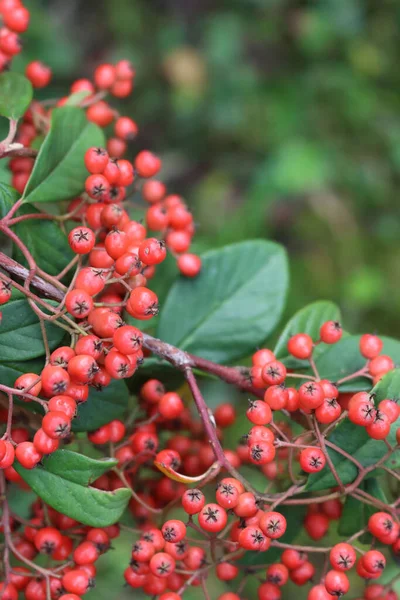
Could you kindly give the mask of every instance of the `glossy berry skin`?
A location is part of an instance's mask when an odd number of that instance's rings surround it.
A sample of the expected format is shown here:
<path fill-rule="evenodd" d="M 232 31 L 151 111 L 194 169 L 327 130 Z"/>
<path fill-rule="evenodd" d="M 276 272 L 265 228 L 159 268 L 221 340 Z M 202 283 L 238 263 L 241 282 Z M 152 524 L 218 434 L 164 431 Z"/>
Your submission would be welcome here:
<path fill-rule="evenodd" d="M 339 322 L 330 320 L 324 323 L 323 324 L 320 329 L 320 340 L 327 344 L 335 344 L 341 339 L 343 332 L 342 328 Z"/>
<path fill-rule="evenodd" d="M 160 552 L 153 555 L 151 559 L 149 564 L 151 572 L 156 576 L 161 578 L 165 578 L 172 574 L 175 569 L 175 559 L 171 555 L 164 552 Z"/>
<path fill-rule="evenodd" d="M 20 4 L 15 6 L 13 10 L 7 10 L 3 12 L 3 19 L 5 27 L 17 33 L 24 33 L 27 29 L 29 24 L 30 18 L 30 14 L 28 10 Z"/>
<path fill-rule="evenodd" d="M 373 421 L 366 428 L 368 435 L 372 438 L 376 440 L 382 440 L 386 438 L 390 432 L 390 427 L 391 423 L 387 415 L 382 411 L 378 409 L 375 412 Z"/>
<path fill-rule="evenodd" d="M 33 444 L 35 448 L 39 454 L 46 455 L 50 454 L 54 452 L 58 449 L 59 445 L 59 440 L 51 438 L 46 434 L 42 428 L 41 428 L 36 431 L 33 440 Z"/>
<path fill-rule="evenodd" d="M 272 418 L 272 414 L 271 409 L 267 403 L 261 400 L 249 400 L 249 407 L 246 412 L 246 415 L 250 422 L 256 425 L 266 425 L 271 422 Z"/>
<path fill-rule="evenodd" d="M 62 578 L 62 584 L 64 589 L 68 592 L 79 595 L 79 596 L 84 594 L 92 587 L 93 583 L 90 576 L 82 569 L 73 569 L 64 574 Z"/>
<path fill-rule="evenodd" d="M 206 504 L 198 515 L 198 521 L 201 528 L 208 532 L 216 533 L 222 531 L 226 525 L 228 519 L 226 511 L 220 505 L 213 503 L 209 503 L 211 504 Z"/>
<path fill-rule="evenodd" d="M 42 421 L 42 428 L 45 433 L 52 439 L 60 439 L 68 437 L 70 433 L 71 423 L 71 419 L 64 413 L 60 411 L 49 411 L 44 417 Z"/>
<path fill-rule="evenodd" d="M 341 571 L 331 570 L 326 574 L 324 583 L 327 590 L 329 594 L 333 596 L 340 597 L 348 592 L 350 585 L 347 575 Z"/>
<path fill-rule="evenodd" d="M 161 530 L 165 541 L 173 543 L 176 543 L 184 539 L 186 535 L 186 527 L 182 521 L 176 520 L 167 520 L 163 525 Z"/>
<path fill-rule="evenodd" d="M 68 240 L 72 250 L 77 254 L 86 254 L 90 252 L 94 246 L 95 242 L 95 236 L 93 232 L 90 228 L 86 227 L 79 227 L 72 229 L 68 236 Z"/>
<path fill-rule="evenodd" d="M 49 83 L 51 79 L 52 74 L 51 69 L 40 61 L 33 61 L 26 66 L 25 73 L 26 76 L 31 82 L 34 88 L 41 88 L 46 87 Z"/>
<path fill-rule="evenodd" d="M 266 572 L 267 580 L 272 583 L 279 586 L 279 587 L 285 584 L 288 580 L 289 574 L 289 570 L 284 564 L 280 563 L 275 563 L 268 567 Z"/>
<path fill-rule="evenodd" d="M 174 419 L 178 417 L 183 412 L 184 406 L 182 400 L 178 394 L 174 392 L 168 392 L 162 396 L 158 404 L 158 410 L 162 417 L 169 419 Z"/>
<path fill-rule="evenodd" d="M 282 593 L 278 586 L 274 584 L 269 582 L 265 582 L 260 585 L 257 592 L 258 600 L 280 600 Z"/>
<path fill-rule="evenodd" d="M 254 526 L 249 526 L 240 531 L 238 541 L 241 547 L 247 550 L 260 551 L 265 551 L 269 548 L 270 544 L 270 540 L 264 534 L 261 529 Z"/>
<path fill-rule="evenodd" d="M 50 554 L 56 550 L 60 546 L 62 542 L 62 534 L 55 528 L 51 527 L 47 527 L 37 531 L 33 541 L 35 546 L 40 553 Z"/>
<path fill-rule="evenodd" d="M 149 265 L 155 265 L 160 263 L 164 261 L 166 257 L 166 247 L 164 242 L 155 238 L 149 238 L 143 241 L 139 246 L 139 250 L 138 252 L 139 258 L 144 264 Z"/>
<path fill-rule="evenodd" d="M 363 555 L 361 559 L 362 565 L 364 569 L 373 574 L 380 573 L 383 571 L 386 565 L 386 559 L 384 555 L 380 551 L 376 550 L 370 550 Z"/>
<path fill-rule="evenodd" d="M 273 511 L 269 511 L 262 514 L 262 515 L 259 521 L 259 525 L 261 529 L 269 539 L 276 539 L 280 538 L 284 534 L 286 530 L 287 524 L 286 520 L 284 516 L 278 512 Z"/>
<path fill-rule="evenodd" d="M 15 456 L 24 468 L 29 469 L 33 469 L 39 463 L 42 458 L 42 453 L 38 452 L 33 443 L 29 442 L 21 442 L 17 447 L 15 452 Z"/>
<path fill-rule="evenodd" d="M 289 353 L 296 358 L 301 359 L 307 359 L 311 356 L 313 349 L 313 341 L 311 337 L 307 334 L 303 333 L 298 333 L 290 338 L 287 345 Z"/>
<path fill-rule="evenodd" d="M 94 174 L 89 176 L 86 180 L 85 185 L 85 190 L 88 195 L 92 198 L 99 201 L 103 201 L 108 198 L 110 191 L 111 186 L 107 178 L 100 174 Z"/>
<path fill-rule="evenodd" d="M 280 361 L 274 360 L 263 366 L 262 371 L 262 377 L 264 381 L 267 385 L 278 385 L 283 384 L 286 377 L 286 369 L 284 365 Z"/>
<path fill-rule="evenodd" d="M 381 352 L 383 348 L 383 343 L 381 339 L 377 336 L 369 334 L 365 334 L 361 336 L 359 345 L 360 349 L 360 353 L 367 359 L 373 359 L 378 356 Z"/>
<path fill-rule="evenodd" d="M 195 488 L 193 488 L 185 491 L 182 497 L 182 506 L 186 513 L 190 515 L 196 514 L 200 512 L 204 506 L 205 502 L 205 497 L 202 491 Z"/>
<path fill-rule="evenodd" d="M 304 523 L 304 527 L 310 537 L 314 540 L 318 540 L 322 538 L 327 532 L 329 528 L 329 521 L 328 517 L 324 514 L 315 513 L 317 514 L 308 514 L 305 519 Z"/>
<path fill-rule="evenodd" d="M 307 558 L 306 554 L 294 549 L 287 549 L 282 553 L 281 558 L 281 562 L 290 570 L 288 571 L 294 570 L 298 568 L 306 562 Z"/>
<path fill-rule="evenodd" d="M 195 254 L 187 253 L 183 253 L 177 260 L 177 266 L 181 274 L 186 277 L 192 278 L 197 277 L 201 270 L 202 264 L 201 258 Z"/>
<path fill-rule="evenodd" d="M 313 448 L 309 447 L 302 450 L 300 454 L 299 460 L 301 468 L 307 473 L 313 473 L 321 471 L 324 467 L 326 463 L 326 459 L 321 449 L 317 448 Z"/>
<path fill-rule="evenodd" d="M 99 370 L 99 368 L 93 356 L 82 354 L 74 357 L 69 361 L 68 366 L 68 374 L 70 375 L 71 381 L 80 385 L 87 384 L 92 381 L 94 377 Z"/>
<path fill-rule="evenodd" d="M 69 313 L 74 317 L 78 319 L 82 319 L 87 317 L 93 308 L 93 300 L 91 296 L 84 290 L 74 289 L 67 293 L 65 299 L 65 305 Z"/>
<path fill-rule="evenodd" d="M 5 469 L 9 467 L 13 464 L 15 456 L 15 451 L 13 445 L 7 440 L 0 440 L 0 469 Z"/>
<path fill-rule="evenodd" d="M 136 287 L 131 293 L 126 308 L 130 315 L 139 320 L 147 320 L 158 314 L 158 299 L 155 293 L 147 288 L 143 287 Z"/>
<path fill-rule="evenodd" d="M 391 533 L 395 526 L 393 519 L 389 513 L 381 512 L 375 512 L 369 519 L 368 524 L 368 528 L 371 534 L 379 539 L 388 535 Z"/>
<path fill-rule="evenodd" d="M 298 392 L 299 396 L 299 401 L 301 406 L 306 409 L 315 409 L 323 403 L 324 399 L 324 392 L 323 388 L 321 384 L 316 382 L 306 382 L 300 386 Z"/>
<path fill-rule="evenodd" d="M 352 568 L 356 561 L 356 553 L 353 547 L 347 543 L 343 542 L 335 545 L 331 550 L 329 556 L 332 567 L 336 570 L 342 571 L 346 571 Z"/>
<path fill-rule="evenodd" d="M 157 156 L 150 152 L 146 150 L 139 153 L 136 157 L 134 164 L 136 170 L 139 176 L 145 178 L 149 178 L 155 176 L 159 171 L 161 167 L 161 160 Z"/>

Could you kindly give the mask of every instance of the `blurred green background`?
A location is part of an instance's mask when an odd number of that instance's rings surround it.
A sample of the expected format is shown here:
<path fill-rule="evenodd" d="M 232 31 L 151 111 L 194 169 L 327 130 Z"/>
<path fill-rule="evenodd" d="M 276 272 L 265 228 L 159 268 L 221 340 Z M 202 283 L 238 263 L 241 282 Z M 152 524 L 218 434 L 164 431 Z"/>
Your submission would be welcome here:
<path fill-rule="evenodd" d="M 198 223 L 197 249 L 263 236 L 283 243 L 289 251 L 292 282 L 287 315 L 315 299 L 328 298 L 340 304 L 346 329 L 353 331 L 370 330 L 399 337 L 400 273 L 400 241 L 398 187 L 400 180 L 400 2 L 394 0 L 96 0 L 25 0 L 32 13 L 32 25 L 25 37 L 24 57 L 18 59 L 16 68 L 37 57 L 52 66 L 55 76 L 45 96 L 63 96 L 74 78 L 91 75 L 97 63 L 129 58 L 138 70 L 133 97 L 119 104 L 119 109 L 139 122 L 140 134 L 130 149 L 130 158 L 141 148 L 150 148 L 161 155 L 165 164 L 162 175 L 170 190 L 184 195 Z M 102 578 L 88 598 L 121 600 L 138 594 L 122 588 L 120 577 L 127 560 L 119 551 L 103 557 Z M 214 600 L 222 588 L 220 584 L 211 591 Z M 287 588 L 285 599 L 299 593 Z M 197 590 L 188 599 L 203 597 Z M 127 534 L 125 550 L 132 541 Z"/>
<path fill-rule="evenodd" d="M 183 194 L 192 208 L 198 225 L 198 245 L 213 246 L 244 238 L 267 237 L 284 243 L 290 254 L 292 285 L 287 314 L 317 298 L 329 298 L 341 304 L 347 330 L 376 330 L 382 333 L 400 334 L 397 312 L 400 301 L 400 252 L 398 194 L 400 175 L 400 70 L 400 3 L 396 0 L 96 0 L 26 0 L 33 16 L 20 63 L 38 57 L 52 66 L 56 77 L 46 95 L 64 94 L 73 77 L 90 76 L 97 63 L 128 57 L 138 69 L 133 97 L 120 103 L 120 110 L 137 120 L 141 133 L 130 150 L 131 157 L 139 148 L 150 147 L 164 158 L 163 177 L 173 191 Z"/>

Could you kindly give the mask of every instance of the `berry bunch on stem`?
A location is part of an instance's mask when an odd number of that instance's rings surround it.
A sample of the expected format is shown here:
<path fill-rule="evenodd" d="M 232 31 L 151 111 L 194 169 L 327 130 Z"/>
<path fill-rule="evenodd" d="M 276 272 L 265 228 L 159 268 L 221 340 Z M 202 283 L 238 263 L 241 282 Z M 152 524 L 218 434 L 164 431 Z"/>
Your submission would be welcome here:
<path fill-rule="evenodd" d="M 9 116 L 9 134 L 0 144 L 0 157 L 8 160 L 13 190 L 9 187 L 0 222 L 0 233 L 13 245 L 12 257 L 0 252 L 0 304 L 4 305 L 3 326 L 8 326 L 13 302 L 26 311 L 39 340 L 39 351 L 20 361 L 11 381 L 0 381 L 0 476 L 2 565 L 0 595 L 3 600 L 78 600 L 96 584 L 97 563 L 123 531 L 133 537 L 124 575 L 126 584 L 160 600 L 182 600 L 191 587 L 198 587 L 206 600 L 212 599 L 215 579 L 227 587 L 217 600 L 280 600 L 287 584 L 306 587 L 308 600 L 324 600 L 345 596 L 357 577 L 365 582 L 364 599 L 395 600 L 397 575 L 385 579 L 385 568 L 400 556 L 398 447 L 400 443 L 398 373 L 381 337 L 365 333 L 358 341 L 356 369 L 333 379 L 319 360 L 347 340 L 337 319 L 317 318 L 312 327 L 295 325 L 282 335 L 281 349 L 255 348 L 246 366 L 225 366 L 151 335 L 151 326 L 161 307 L 153 283 L 163 276 L 162 264 L 171 254 L 188 290 L 203 286 L 209 272 L 198 255 L 188 252 L 195 232 L 193 217 L 182 197 L 170 193 L 158 176 L 163 166 L 160 158 L 148 150 L 133 149 L 139 126 L 130 118 L 119 114 L 109 103 L 110 95 L 122 99 L 132 92 L 135 70 L 123 59 L 116 64 L 101 64 L 90 79 L 78 79 L 65 98 L 40 102 L 29 99 L 19 118 Z M 28 26 L 29 14 L 19 0 L 0 0 L 0 69 L 8 67 L 19 46 L 18 37 Z M 20 233 L 38 225 L 49 224 L 70 255 L 57 273 L 41 267 L 42 256 Z M 224 402 L 210 408 L 201 389 L 204 373 L 242 392 L 242 403 Z M 53 140 L 67 145 L 67 130 L 57 130 L 58 118 L 82 121 L 89 142 L 62 153 L 55 168 Z M 13 507 L 11 491 L 16 487 L 32 489 L 37 495 L 26 519 Z M 35 62 L 25 72 L 34 87 L 44 87 L 50 82 L 51 70 Z M 28 205 L 32 197 L 38 207 L 49 183 L 62 210 L 45 212 Z M 345 532 L 352 501 L 361 507 L 366 522 L 350 534 Z M 115 418 L 122 379 L 126 380 L 138 403 L 127 403 Z M 106 414 L 96 414 L 95 400 L 109 390 L 116 390 Z M 347 452 L 342 431 L 360 439 L 364 449 Z M 385 480 L 386 493 L 372 493 L 367 482 Z M 48 487 L 57 477 L 64 481 L 61 495 Z M 131 217 L 140 196 L 143 222 Z M 72 185 L 80 192 L 71 199 L 60 184 Z M 241 318 L 240 308 L 225 327 L 230 331 Z M 235 446 L 228 442 L 233 426 L 241 433 Z M 324 541 L 330 529 L 338 532 L 335 543 Z M 92 421 L 82 427 L 83 413 L 89 411 Z M 302 524 L 302 542 L 294 540 Z M 121 519 L 126 507 L 131 523 Z M 179 384 L 172 383 L 171 372 L 178 376 Z M 70 168 L 76 166 L 76 182 Z"/>

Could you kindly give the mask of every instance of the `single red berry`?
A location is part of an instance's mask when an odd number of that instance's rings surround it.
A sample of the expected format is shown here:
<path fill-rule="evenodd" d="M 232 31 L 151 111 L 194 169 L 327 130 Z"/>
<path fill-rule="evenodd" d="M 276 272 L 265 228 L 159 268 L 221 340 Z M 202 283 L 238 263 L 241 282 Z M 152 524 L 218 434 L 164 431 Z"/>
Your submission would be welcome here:
<path fill-rule="evenodd" d="M 295 584 L 300 586 L 304 585 L 312 579 L 315 573 L 315 568 L 313 564 L 309 561 L 305 561 L 298 567 L 290 572 L 289 577 Z"/>
<path fill-rule="evenodd" d="M 265 425 L 271 422 L 272 418 L 272 413 L 270 408 L 268 404 L 261 400 L 252 400 L 252 398 L 249 402 L 249 406 L 246 412 L 246 415 L 250 422 L 256 425 Z"/>
<path fill-rule="evenodd" d="M 307 334 L 303 333 L 298 333 L 290 338 L 287 345 L 289 353 L 296 358 L 301 359 L 308 359 L 312 355 L 313 349 L 313 341 L 311 337 Z"/>
<path fill-rule="evenodd" d="M 138 126 L 133 120 L 128 117 L 119 117 L 116 122 L 114 126 L 115 135 L 120 138 L 127 140 L 133 140 L 137 136 L 138 130 Z"/>
<path fill-rule="evenodd" d="M 186 527 L 182 521 L 178 520 L 167 520 L 163 525 L 161 530 L 164 540 L 168 542 L 175 543 L 179 542 L 179 541 L 183 540 L 186 535 Z"/>
<path fill-rule="evenodd" d="M 288 398 L 288 391 L 282 383 L 281 385 L 273 385 L 269 387 L 266 391 L 264 395 L 264 401 L 269 405 L 272 410 L 280 410 L 285 409 Z"/>
<path fill-rule="evenodd" d="M 35 88 L 41 88 L 46 87 L 49 83 L 51 79 L 52 73 L 51 69 L 46 65 L 39 61 L 33 61 L 27 65 L 25 70 L 25 74 Z"/>
<path fill-rule="evenodd" d="M 293 549 L 287 549 L 282 553 L 281 557 L 281 561 L 290 571 L 296 569 L 306 562 L 308 556 L 303 552 Z"/>
<path fill-rule="evenodd" d="M 312 513 L 307 515 L 304 521 L 304 526 L 308 534 L 312 539 L 317 540 L 321 539 L 327 532 L 329 528 L 330 521 L 326 515 L 322 513 Z"/>
<path fill-rule="evenodd" d="M 331 570 L 326 574 L 324 583 L 327 590 L 329 594 L 333 596 L 340 597 L 347 593 L 350 587 L 350 584 L 347 576 L 344 572 L 335 570 Z"/>
<path fill-rule="evenodd" d="M 283 384 L 286 377 L 286 369 L 284 365 L 280 361 L 274 360 L 263 366 L 262 373 L 262 377 L 264 381 L 267 385 L 278 385 Z"/>
<path fill-rule="evenodd" d="M 353 547 L 347 543 L 344 542 L 336 544 L 331 550 L 329 556 L 331 564 L 334 569 L 342 571 L 346 571 L 352 568 L 356 561 L 356 553 Z"/>
<path fill-rule="evenodd" d="M 33 443 L 26 441 L 28 442 L 23 442 L 18 445 L 15 451 L 15 456 L 22 466 L 27 469 L 33 469 L 39 463 L 42 458 L 42 454 L 39 452 L 37 450 Z M 0 463 L 0 467 L 4 460 Z"/>
<path fill-rule="evenodd" d="M 208 532 L 216 533 L 222 531 L 226 525 L 228 518 L 225 509 L 218 505 L 219 504 L 211 503 L 210 504 L 206 504 L 198 515 L 198 521 L 201 528 Z"/>
<path fill-rule="evenodd" d="M 116 69 L 113 65 L 109 64 L 101 64 L 95 69 L 94 76 L 94 82 L 97 88 L 104 90 L 108 89 L 112 87 L 116 80 Z"/>
<path fill-rule="evenodd" d="M 299 401 L 302 408 L 309 409 L 315 409 L 323 403 L 324 399 L 324 392 L 323 388 L 321 384 L 317 382 L 306 382 L 300 386 L 298 391 L 299 395 Z"/>
<path fill-rule="evenodd" d="M 56 528 L 52 527 L 47 527 L 42 529 L 37 530 L 33 541 L 35 546 L 40 553 L 51 554 L 61 545 L 62 541 L 62 534 Z"/>
<path fill-rule="evenodd" d="M 87 169 L 91 174 L 99 174 L 103 173 L 109 161 L 109 156 L 107 152 L 104 148 L 98 147 L 90 147 L 86 152 L 84 158 L 84 162 Z"/>
<path fill-rule="evenodd" d="M 373 574 L 380 573 L 383 571 L 386 565 L 386 559 L 384 555 L 380 551 L 376 550 L 370 550 L 363 555 L 361 559 L 362 564 L 365 570 Z"/>
<path fill-rule="evenodd" d="M 331 320 L 323 323 L 320 329 L 320 340 L 327 344 L 332 344 L 336 343 L 341 339 L 343 332 L 342 328 L 339 322 Z"/>
<path fill-rule="evenodd" d="M 200 512 L 204 506 L 205 502 L 205 497 L 202 491 L 194 488 L 185 491 L 182 497 L 182 505 L 184 509 L 187 514 L 192 515 L 196 514 Z"/>
<path fill-rule="evenodd" d="M 167 255 L 166 250 L 165 242 L 161 240 L 154 238 L 148 238 L 142 242 L 139 246 L 138 255 L 140 260 L 146 265 L 153 265 L 158 264 L 164 261 Z"/>
<path fill-rule="evenodd" d="M 168 392 L 163 395 L 158 404 L 158 410 L 161 415 L 162 416 L 167 419 L 174 419 L 180 416 L 184 409 L 184 405 L 181 398 L 177 393 L 173 392 Z"/>
<path fill-rule="evenodd" d="M 82 569 L 72 569 L 64 574 L 62 578 L 62 583 L 63 587 L 66 591 L 79 596 L 84 595 L 94 584 L 93 579 Z"/>
<path fill-rule="evenodd" d="M 3 13 L 3 20 L 5 27 L 17 33 L 24 33 L 27 29 L 29 24 L 30 16 L 30 12 L 21 4 L 16 6 L 11 10 L 5 10 Z"/>
<path fill-rule="evenodd" d="M 390 432 L 391 423 L 386 413 L 379 409 L 375 411 L 373 421 L 366 428 L 368 435 L 372 438 L 377 440 L 381 440 L 386 438 Z"/>
<path fill-rule="evenodd" d="M 42 428 L 49 437 L 53 439 L 65 438 L 69 436 L 70 432 L 71 424 L 71 419 L 64 412 L 56 411 L 50 411 L 43 417 L 42 424 Z"/>
<path fill-rule="evenodd" d="M 136 157 L 134 164 L 136 170 L 139 176 L 145 178 L 149 178 L 154 176 L 158 173 L 161 168 L 161 160 L 155 155 L 149 151 L 145 150 L 139 153 Z"/>
<path fill-rule="evenodd" d="M 54 452 L 58 449 L 59 445 L 59 440 L 51 438 L 46 434 L 42 428 L 41 428 L 36 431 L 33 440 L 33 444 L 35 448 L 39 454 L 46 455 L 50 454 Z"/>
<path fill-rule="evenodd" d="M 141 320 L 147 320 L 158 314 L 158 299 L 155 293 L 147 288 L 143 287 L 136 287 L 131 293 L 126 308 L 129 314 L 135 318 Z"/>
<path fill-rule="evenodd" d="M 324 467 L 326 463 L 326 459 L 323 451 L 319 448 L 310 447 L 302 450 L 300 454 L 299 460 L 301 468 L 307 473 L 313 473 L 321 471 Z"/>
<path fill-rule="evenodd" d="M 367 359 L 372 359 L 378 356 L 382 350 L 383 346 L 382 340 L 377 336 L 369 334 L 365 334 L 361 336 L 359 344 L 360 349 L 360 353 Z"/>
<path fill-rule="evenodd" d="M 261 551 L 265 551 L 270 547 L 270 541 L 259 527 L 249 526 L 240 531 L 238 541 L 240 546 L 246 550 Z"/>
<path fill-rule="evenodd" d="M 87 194 L 92 198 L 98 200 L 103 201 L 107 199 L 111 188 L 110 184 L 108 180 L 104 175 L 100 174 L 93 174 L 88 177 L 85 182 L 85 189 Z"/>
<path fill-rule="evenodd" d="M 267 582 L 261 584 L 257 591 L 258 600 L 280 600 L 281 596 L 281 591 L 278 586 L 272 583 L 267 581 Z"/>
<path fill-rule="evenodd" d="M 68 292 L 65 297 L 65 306 L 70 314 L 74 317 L 78 319 L 82 319 L 87 317 L 93 308 L 93 299 L 85 290 L 75 289 Z"/>
<path fill-rule="evenodd" d="M 68 364 L 68 372 L 72 382 L 82 385 L 90 383 L 98 372 L 99 368 L 93 356 L 82 354 L 72 358 Z"/>
<path fill-rule="evenodd" d="M 25 373 L 19 377 L 15 380 L 14 387 L 20 390 L 24 390 L 28 393 L 33 396 L 38 396 L 41 390 L 42 385 L 40 379 L 38 382 L 38 375 L 34 373 Z M 54 353 L 50 356 L 52 357 Z"/>
<path fill-rule="evenodd" d="M 262 530 L 269 538 L 273 539 L 277 539 L 281 537 L 286 531 L 287 523 L 285 517 L 281 513 L 274 511 L 269 511 L 262 514 L 259 521 L 259 525 Z"/>
<path fill-rule="evenodd" d="M 201 270 L 202 264 L 201 258 L 195 254 L 185 253 L 180 256 L 177 260 L 177 266 L 181 274 L 186 277 L 195 277 L 199 274 Z"/>
<path fill-rule="evenodd" d="M 167 577 L 174 572 L 175 568 L 175 559 L 169 554 L 165 552 L 157 552 L 151 559 L 149 564 L 151 572 L 158 577 L 163 578 Z"/>

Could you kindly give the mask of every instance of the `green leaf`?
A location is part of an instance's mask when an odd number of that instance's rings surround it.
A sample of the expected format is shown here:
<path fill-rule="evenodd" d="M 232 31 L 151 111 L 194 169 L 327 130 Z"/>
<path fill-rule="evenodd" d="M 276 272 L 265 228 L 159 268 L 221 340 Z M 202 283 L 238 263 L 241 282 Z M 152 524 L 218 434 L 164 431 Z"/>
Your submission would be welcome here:
<path fill-rule="evenodd" d="M 27 221 L 23 221 L 15 225 L 14 231 L 29 249 L 39 267 L 51 275 L 56 275 L 63 270 L 63 269 L 74 256 L 67 239 L 67 237 L 55 221 L 43 219 L 32 219 Z M 41 212 L 27 202 L 17 212 L 18 216 L 26 214 L 38 214 Z M 13 255 L 17 261 L 26 265 L 26 261 L 21 251 L 16 246 Z"/>
<path fill-rule="evenodd" d="M 108 387 L 99 392 L 91 387 L 88 400 L 79 406 L 77 418 L 73 422 L 72 430 L 76 432 L 81 432 L 92 431 L 109 422 L 114 419 L 122 418 L 127 408 L 129 397 L 129 393 L 125 381 L 119 380 L 113 380 Z"/>
<path fill-rule="evenodd" d="M 37 156 L 33 170 L 24 192 L 24 199 L 32 203 L 61 201 L 79 195 L 84 189 L 84 184 L 88 174 L 84 164 L 84 155 L 87 149 L 92 146 L 101 146 L 105 144 L 104 133 L 94 124 L 87 121 L 84 110 L 76 107 L 63 107 L 53 109 L 50 130 Z"/>
<path fill-rule="evenodd" d="M 81 90 L 83 91 L 76 92 L 70 95 L 67 99 L 64 104 L 64 106 L 79 106 L 84 99 L 88 98 L 91 94 L 91 92 L 87 90 Z"/>
<path fill-rule="evenodd" d="M 3 318 L 0 330 L 0 356 L 2 361 L 7 361 L 18 362 L 22 360 L 29 360 L 43 355 L 45 351 L 39 322 L 38 318 L 29 305 L 28 301 L 17 296 L 2 307 Z M 52 323 L 46 322 L 45 325 L 50 349 L 52 350 L 59 345 L 65 334 L 64 330 Z M 50 304 L 55 304 L 50 301 L 46 301 Z"/>
<path fill-rule="evenodd" d="M 369 437 L 364 427 L 355 425 L 350 420 L 345 420 L 336 427 L 328 439 L 333 443 L 353 457 L 364 467 L 368 467 L 379 461 L 387 452 L 387 448 L 383 440 L 375 440 Z M 332 449 L 328 449 L 329 454 L 340 478 L 345 485 L 351 483 L 356 479 L 358 472 L 357 466 L 345 457 Z M 387 374 L 373 389 L 378 402 L 400 388 L 400 369 L 395 369 Z M 336 485 L 336 481 L 327 465 L 320 473 L 316 473 L 309 476 L 305 490 L 310 491 L 324 490 Z M 400 424 L 400 417 L 391 427 L 387 440 L 392 445 L 396 445 L 396 431 Z M 387 464 L 393 468 L 394 455 Z"/>
<path fill-rule="evenodd" d="M 31 470 L 24 469 L 18 462 L 14 462 L 14 467 L 20 475 L 28 484 L 45 502 L 56 510 L 84 524 L 94 527 L 104 527 L 112 524 L 119 520 L 131 496 L 129 489 L 119 489 L 113 492 L 107 492 L 86 486 L 89 482 L 94 480 L 113 466 L 115 462 L 111 460 L 97 461 L 69 451 L 61 450 L 42 460 L 44 465 Z"/>
<path fill-rule="evenodd" d="M 231 245 L 202 255 L 203 266 L 200 275 L 192 280 L 179 277 L 170 290 L 160 316 L 157 334 L 160 338 L 188 351 L 217 362 L 226 362 L 235 360 L 248 354 L 263 342 L 278 322 L 283 310 L 288 282 L 288 273 L 286 255 L 282 247 L 272 242 L 257 240 Z"/>
<path fill-rule="evenodd" d="M 297 368 L 305 365 L 308 361 L 297 360 L 289 355 L 287 349 L 287 341 L 294 335 L 298 333 L 307 333 L 316 342 L 319 338 L 319 333 L 321 325 L 328 320 L 340 321 L 341 317 L 339 308 L 331 302 L 327 301 L 318 301 L 307 306 L 296 313 L 288 322 L 279 338 L 274 351 L 277 358 L 285 363 L 290 368 Z M 321 344 L 314 349 L 314 358 L 316 358 L 327 349 L 327 345 Z"/>
<path fill-rule="evenodd" d="M 0 74 L 0 115 L 17 121 L 25 113 L 32 99 L 33 93 L 32 85 L 26 77 L 18 73 L 10 72 L 7 72 Z"/>
<path fill-rule="evenodd" d="M 78 453 L 63 449 L 61 449 L 48 456 L 45 460 L 45 466 L 46 470 L 56 475 L 60 475 L 65 479 L 83 486 L 90 485 L 103 474 L 118 464 L 117 459 L 105 458 L 100 460 L 88 457 Z"/>
<path fill-rule="evenodd" d="M 17 191 L 13 188 L 1 182 L 0 183 L 0 218 L 2 218 L 6 215 L 13 205 L 19 198 Z"/>
<path fill-rule="evenodd" d="M 1 383 L 10 387 L 14 387 L 15 380 L 21 375 L 28 372 L 33 373 L 39 374 L 44 365 L 45 360 L 43 356 L 43 358 L 38 358 L 31 360 L 22 361 L 18 362 L 8 362 L 0 363 L 0 379 Z"/>
<path fill-rule="evenodd" d="M 347 496 L 339 523 L 338 528 L 339 535 L 349 537 L 366 526 L 370 517 L 377 510 L 372 506 L 368 505 L 350 496 Z M 361 483 L 360 488 L 377 499 L 387 504 L 388 500 L 379 482 L 376 478 L 370 478 Z M 364 539 L 360 541 L 364 544 Z"/>

